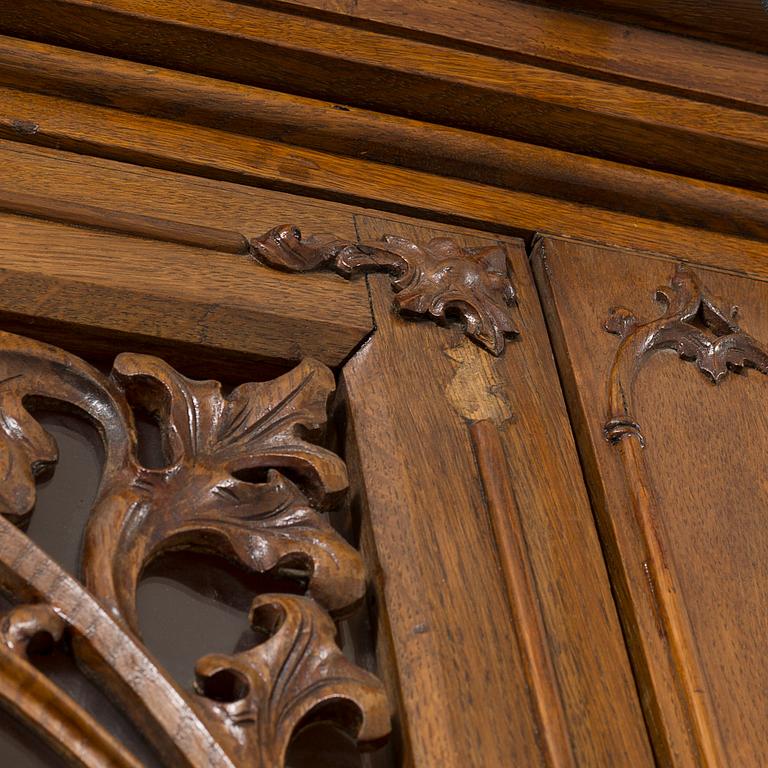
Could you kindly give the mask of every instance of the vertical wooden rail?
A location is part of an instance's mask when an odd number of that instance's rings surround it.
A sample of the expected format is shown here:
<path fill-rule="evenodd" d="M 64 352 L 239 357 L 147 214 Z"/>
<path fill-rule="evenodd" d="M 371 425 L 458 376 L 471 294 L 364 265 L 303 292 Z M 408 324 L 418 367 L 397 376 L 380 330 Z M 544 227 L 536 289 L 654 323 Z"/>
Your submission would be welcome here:
<path fill-rule="evenodd" d="M 509 468 L 498 428 L 490 419 L 473 423 L 470 428 L 491 521 L 498 549 L 500 561 L 510 599 L 520 651 L 525 664 L 529 684 L 536 709 L 549 765 L 553 768 L 576 768 L 568 734 L 566 719 L 549 648 L 549 644 L 539 604 L 520 514 L 511 484 Z"/>
<path fill-rule="evenodd" d="M 347 462 L 359 495 L 364 547 L 376 587 L 380 662 L 398 704 L 405 765 L 447 768 L 533 767 L 648 768 L 653 762 L 635 686 L 610 591 L 542 317 L 522 243 L 505 246 L 508 269 L 519 298 L 509 317 L 521 332 L 497 356 L 466 337 L 461 327 L 405 319 L 392 309 L 398 300 L 388 276 L 368 277 L 377 331 L 341 370 L 341 387 L 347 418 Z M 434 237 L 454 237 L 465 249 L 495 241 L 362 216 L 357 219 L 359 240 L 369 243 L 387 234 L 422 244 Z M 470 265 L 450 264 L 465 286 L 483 284 Z M 523 467 L 512 491 L 506 465 Z"/>
<path fill-rule="evenodd" d="M 713 716 L 710 698 L 688 614 L 667 561 L 659 529 L 661 524 L 651 488 L 643 452 L 644 448 L 638 434 L 628 433 L 618 442 L 628 493 L 647 554 L 648 571 L 654 595 L 675 668 L 680 679 L 686 706 L 700 754 L 701 765 L 710 768 L 726 768 L 728 762 L 716 720 Z"/>

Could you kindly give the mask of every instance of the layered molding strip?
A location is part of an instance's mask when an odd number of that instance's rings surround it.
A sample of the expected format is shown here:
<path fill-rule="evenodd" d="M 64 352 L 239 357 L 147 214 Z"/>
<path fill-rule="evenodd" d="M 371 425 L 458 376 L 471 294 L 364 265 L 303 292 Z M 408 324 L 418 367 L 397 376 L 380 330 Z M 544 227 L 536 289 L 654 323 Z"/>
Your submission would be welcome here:
<path fill-rule="evenodd" d="M 0 82 L 5 85 L 160 118 L 342 156 L 385 164 L 552 198 L 747 237 L 768 239 L 768 197 L 709 182 L 696 181 L 649 169 L 592 158 L 532 144 L 366 110 L 235 83 L 12 38 L 0 37 Z M 43 102 L 28 101 L 26 110 L 12 100 L 7 102 L 5 135 L 18 140 L 52 142 L 84 152 L 105 151 L 94 129 L 90 142 L 84 135 L 77 145 L 57 131 Z M 101 112 L 79 112 L 95 121 L 107 119 Z M 116 135 L 115 157 L 127 157 Z M 58 101 L 59 113 L 75 107 Z M 284 184 L 295 180 L 286 166 Z M 304 163 L 319 163 L 310 152 Z M 153 162 L 140 153 L 136 160 Z M 146 132 L 152 128 L 140 121 Z M 233 144 L 230 138 L 221 147 Z"/>
<path fill-rule="evenodd" d="M 605 81 L 515 60 L 466 51 L 279 12 L 249 4 L 207 0 L 191 4 L 179 0 L 16 0 L 0 19 L 1 32 L 206 75 L 471 130 L 689 176 L 756 189 L 765 189 L 766 178 L 760 169 L 768 163 L 768 116 L 625 84 Z M 202 46 L 207 56 L 197 55 Z"/>
<path fill-rule="evenodd" d="M 595 208 L 538 194 L 504 190 L 496 187 L 336 155 L 200 127 L 191 128 L 172 121 L 134 115 L 95 106 L 11 90 L 0 90 L 0 135 L 14 142 L 0 142 L 5 184 L 22 182 L 26 191 L 51 197 L 54 182 L 62 199 L 87 199 L 90 205 L 104 205 L 103 200 L 115 198 L 133 208 L 143 206 L 143 197 L 153 195 L 145 186 L 132 201 L 117 188 L 99 181 L 98 167 L 105 178 L 119 178 L 134 191 L 139 176 L 164 181 L 172 176 L 152 173 L 146 166 L 171 170 L 198 178 L 185 182 L 191 187 L 203 185 L 212 210 L 217 210 L 210 224 L 216 228 L 232 217 L 210 192 L 215 188 L 199 177 L 237 182 L 241 186 L 237 197 L 252 195 L 251 220 L 239 217 L 238 230 L 252 232 L 285 216 L 281 203 L 288 201 L 318 210 L 319 203 L 252 188 L 264 187 L 387 210 L 508 234 L 530 237 L 537 230 L 590 239 L 598 238 L 609 244 L 671 253 L 732 269 L 750 269 L 768 275 L 768 245 L 736 237 Z M 94 199 L 91 192 L 64 179 L 78 164 L 102 193 Z M 744 210 L 764 210 L 766 196 L 743 192 Z M 21 143 L 45 144 L 72 151 L 68 153 L 22 147 Z M 99 164 L 74 152 L 120 160 L 124 164 Z M 354 209 L 328 205 L 327 209 L 338 221 L 337 211 Z M 263 204 L 274 213 L 269 221 L 260 213 Z M 229 196 L 237 188 L 230 184 L 219 187 Z M 168 208 L 168 201 L 159 196 L 156 207 Z M 43 166 L 46 177 L 30 171 Z M 139 171 L 124 163 L 144 166 Z M 702 212 L 702 227 L 709 217 Z M 737 206 L 737 196 L 727 210 Z"/>

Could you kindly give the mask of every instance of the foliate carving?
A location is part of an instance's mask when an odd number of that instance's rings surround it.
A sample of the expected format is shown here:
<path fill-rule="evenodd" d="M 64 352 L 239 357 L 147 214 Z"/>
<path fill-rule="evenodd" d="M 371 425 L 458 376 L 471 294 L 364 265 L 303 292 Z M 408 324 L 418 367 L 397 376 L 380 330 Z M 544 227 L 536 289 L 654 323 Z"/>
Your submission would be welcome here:
<path fill-rule="evenodd" d="M 631 414 L 630 401 L 632 386 L 638 370 L 650 354 L 663 349 L 673 349 L 683 359 L 693 361 L 702 372 L 715 383 L 719 383 L 730 370 L 751 367 L 768 374 L 768 350 L 736 324 L 737 308 L 729 305 L 725 308 L 705 290 L 696 274 L 684 265 L 677 265 L 669 286 L 660 286 L 654 296 L 664 307 L 664 312 L 659 318 L 642 324 L 628 308 L 613 307 L 605 324 L 606 330 L 623 338 L 610 374 L 609 393 L 610 416 L 605 427 L 605 435 L 612 443 L 634 435 L 644 444 L 640 427 Z"/>
<path fill-rule="evenodd" d="M 679 685 L 681 710 L 696 741 L 697 753 L 704 765 L 723 765 L 727 763 L 722 735 L 699 656 L 698 644 L 674 569 L 669 562 L 664 539 L 664 519 L 652 486 L 644 450 L 645 440 L 634 416 L 634 385 L 638 372 L 649 356 L 660 350 L 672 349 L 683 359 L 691 361 L 716 385 L 731 371 L 751 367 L 768 374 L 768 351 L 756 340 L 741 330 L 736 322 L 737 307 L 722 304 L 704 290 L 696 274 L 685 266 L 678 265 L 669 285 L 657 288 L 656 297 L 664 307 L 662 316 L 643 324 L 626 308 L 613 308 L 604 328 L 622 338 L 611 369 L 608 386 L 609 416 L 604 428 L 606 439 L 616 446 L 621 459 L 627 494 L 643 547 L 643 569 L 650 588 L 649 595 L 669 647 L 673 670 Z"/>
<path fill-rule="evenodd" d="M 196 666 L 197 688 L 207 708 L 238 734 L 237 739 L 242 745 L 243 756 L 249 755 L 249 765 L 268 766 L 280 764 L 291 735 L 300 721 L 324 705 L 334 706 L 341 698 L 356 705 L 353 721 L 360 717 L 363 721 L 349 723 L 362 739 L 375 738 L 388 728 L 388 713 L 375 705 L 380 696 L 380 685 L 375 678 L 346 659 L 335 643 L 336 628 L 328 615 L 312 601 L 302 597 L 269 595 L 257 598 L 252 605 L 251 622 L 253 628 L 269 635 L 263 642 L 248 651 L 231 656 L 212 654 L 200 659 Z"/>
<path fill-rule="evenodd" d="M 58 643 L 62 638 L 66 625 L 62 618 L 58 616 L 50 606 L 42 604 L 16 606 L 5 615 L 0 623 L 0 640 L 11 652 L 22 656 L 26 655 L 32 642 L 41 637 L 52 643 Z"/>
<path fill-rule="evenodd" d="M 185 378 L 159 359 L 137 355 L 119 355 L 111 374 L 119 393 L 155 416 L 162 436 L 167 465 L 157 470 L 136 466 L 129 482 L 110 483 L 97 501 L 86 532 L 83 567 L 87 584 L 135 628 L 135 587 L 143 566 L 165 549 L 183 546 L 235 558 L 247 568 L 264 573 L 286 560 L 307 570 L 308 592 L 330 610 L 339 611 L 355 603 L 364 593 L 364 575 L 360 558 L 309 501 L 321 506 L 338 497 L 348 484 L 345 467 L 337 456 L 304 438 L 319 433 L 325 423 L 327 402 L 335 384 L 330 370 L 310 359 L 274 381 L 241 385 L 225 398 L 217 381 L 196 382 Z M 257 473 L 257 482 L 247 481 L 248 473 Z"/>
<path fill-rule="evenodd" d="M 511 306 L 515 299 L 515 291 L 509 275 L 505 248 L 499 245 L 474 248 L 463 248 L 450 238 L 435 238 L 422 246 L 400 237 L 387 235 L 372 243 L 359 243 L 334 239 L 322 240 L 311 237 L 305 240 L 297 227 L 280 226 L 251 241 L 251 252 L 254 258 L 269 266 L 289 271 L 301 272 L 328 267 L 347 277 L 357 271 L 385 271 L 391 275 L 397 309 L 406 314 L 426 316 L 443 323 L 451 316 L 458 316 L 464 324 L 467 335 L 495 355 L 502 354 L 506 337 L 517 332 L 511 317 Z"/>
<path fill-rule="evenodd" d="M 328 699 L 345 700 L 360 714 L 361 738 L 381 738 L 388 732 L 388 706 L 381 686 L 373 677 L 334 656 L 334 623 L 326 612 L 341 613 L 358 603 L 365 590 L 365 577 L 361 557 L 330 525 L 322 511 L 348 487 L 346 469 L 339 457 L 316 443 L 325 426 L 327 402 L 334 389 L 333 375 L 322 365 L 309 359 L 274 381 L 241 385 L 225 396 L 216 381 L 191 381 L 157 358 L 131 354 L 119 355 L 109 378 L 63 350 L 0 332 L 0 469 L 6 478 L 0 490 L 0 513 L 20 523 L 34 510 L 34 476 L 57 459 L 56 444 L 26 409 L 37 400 L 60 402 L 85 414 L 99 427 L 106 453 L 104 473 L 85 532 L 82 565 L 85 585 L 109 612 L 89 629 L 88 643 L 112 647 L 113 640 L 100 642 L 98 632 L 121 635 L 144 672 L 150 669 L 160 692 L 178 710 L 183 701 L 186 726 L 213 734 L 225 764 L 279 767 L 294 727 L 312 707 Z M 250 571 L 263 572 L 282 567 L 302 573 L 307 597 L 261 596 L 253 606 L 256 617 L 272 606 L 283 618 L 275 637 L 233 658 L 232 667 L 248 684 L 248 708 L 259 713 L 258 725 L 244 732 L 232 727 L 232 709 L 167 683 L 140 645 L 134 594 L 143 568 L 164 551 L 183 548 L 209 552 L 236 561 Z M 29 587 L 43 604 L 18 608 L 5 618 L 0 639 L 11 651 L 42 631 L 59 637 L 64 626 L 57 618 L 61 593 Z M 164 457 L 162 467 L 146 467 L 140 460 L 132 407 L 142 407 L 155 418 L 161 433 Z M 24 583 L 23 564 L 30 559 L 12 554 L 7 521 L 0 523 L 0 585 Z M 99 669 L 131 689 L 135 672 L 106 658 Z M 29 542 L 27 548 L 53 571 L 57 569 Z M 204 677 L 210 669 L 209 656 L 198 667 Z M 181 734 L 167 733 L 162 738 L 181 738 Z"/>

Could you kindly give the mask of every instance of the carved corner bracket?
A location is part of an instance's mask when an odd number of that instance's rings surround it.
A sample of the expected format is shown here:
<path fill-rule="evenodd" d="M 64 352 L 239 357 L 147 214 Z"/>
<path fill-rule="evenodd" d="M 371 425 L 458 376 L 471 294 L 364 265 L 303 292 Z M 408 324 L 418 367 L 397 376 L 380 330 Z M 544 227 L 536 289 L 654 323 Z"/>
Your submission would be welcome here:
<path fill-rule="evenodd" d="M 607 331 L 620 336 L 622 340 L 616 354 L 609 378 L 609 417 L 605 425 L 605 436 L 613 444 L 628 436 L 636 436 L 644 446 L 644 439 L 639 425 L 632 414 L 632 387 L 638 372 L 650 355 L 662 349 L 672 349 L 684 360 L 692 361 L 715 384 L 721 382 L 730 371 L 751 367 L 768 374 L 768 349 L 741 329 L 736 321 L 739 308 L 721 302 L 706 291 L 697 275 L 684 265 L 677 265 L 669 285 L 656 288 L 655 299 L 665 307 L 662 316 L 647 322 L 640 322 L 631 310 L 623 307 L 612 307 L 604 327 Z"/>
<path fill-rule="evenodd" d="M 452 317 L 460 317 L 468 337 L 496 356 L 503 352 L 506 337 L 518 333 L 510 315 L 510 308 L 517 297 L 509 275 L 505 248 L 499 245 L 466 249 L 450 238 L 434 238 L 422 246 L 401 237 L 386 235 L 376 242 L 360 243 L 336 239 L 304 238 L 296 226 L 279 226 L 250 241 L 250 253 L 254 259 L 273 268 L 294 272 L 305 272 L 327 267 L 346 277 L 358 271 L 382 271 L 390 274 L 395 292 L 395 307 L 405 315 L 427 316 L 438 322 L 446 322 Z"/>

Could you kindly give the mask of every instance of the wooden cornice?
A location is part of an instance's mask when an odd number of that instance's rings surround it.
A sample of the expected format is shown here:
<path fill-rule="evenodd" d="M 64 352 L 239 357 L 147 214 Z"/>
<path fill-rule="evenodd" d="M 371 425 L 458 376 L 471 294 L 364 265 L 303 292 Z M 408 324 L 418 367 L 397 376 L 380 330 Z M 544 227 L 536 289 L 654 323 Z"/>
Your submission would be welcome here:
<path fill-rule="evenodd" d="M 758 112 L 768 110 L 768 94 L 765 87 L 767 63 L 762 55 L 668 33 L 675 28 L 675 6 L 687 5 L 690 17 L 728 18 L 728 24 L 719 24 L 725 37 L 737 24 L 743 31 L 751 24 L 754 39 L 763 47 L 768 33 L 768 14 L 759 8 L 758 0 L 724 0 L 704 3 L 668 2 L 653 8 L 644 0 L 629 0 L 609 5 L 633 5 L 646 13 L 631 17 L 640 23 L 654 14 L 660 20 L 667 16 L 659 32 L 584 14 L 585 5 L 595 12 L 609 13 L 606 2 L 580 3 L 576 14 L 574 3 L 561 3 L 563 10 L 510 0 L 476 0 L 470 4 L 459 0 L 422 0 L 417 5 L 405 0 L 359 0 L 346 4 L 337 0 L 270 0 L 261 4 L 284 11 L 308 15 L 437 44 L 499 56 L 610 81 L 624 82 L 673 94 Z"/>
<path fill-rule="evenodd" d="M 108 104 L 124 113 L 137 113 L 170 120 L 310 149 L 499 187 L 730 234 L 768 239 L 768 197 L 729 187 L 474 132 L 339 105 L 232 82 L 183 73 L 12 38 L 0 37 L 0 84 L 99 105 Z M 48 100 L 22 97 L 30 109 L 19 111 L 10 91 L 5 133 L 12 139 L 49 143 L 121 158 L 126 154 L 117 132 L 111 145 L 97 141 L 98 128 L 91 131 L 94 140 L 75 139 L 71 127 L 60 132 L 47 115 Z M 110 114 L 54 101 L 60 105 L 56 122 L 68 111 L 105 122 Z M 129 118 L 115 116 L 123 125 L 133 125 Z M 293 182 L 286 168 L 283 183 Z M 24 124 L 39 128 L 25 132 Z M 153 128 L 141 128 L 147 136 Z"/>
<path fill-rule="evenodd" d="M 0 18 L 0 31 L 128 59 L 401 116 L 697 178 L 762 190 L 766 183 L 762 168 L 768 165 L 768 115 L 699 100 L 696 93 L 707 87 L 700 84 L 690 91 L 673 84 L 674 94 L 660 92 L 658 84 L 615 82 L 554 68 L 544 59 L 490 55 L 278 11 L 249 4 L 207 0 L 191 4 L 177 0 L 17 0 Z M 753 79 L 766 71 L 760 60 L 747 56 Z M 702 69 L 719 63 L 701 56 Z M 661 59 L 673 48 L 661 46 L 658 52 Z"/>

